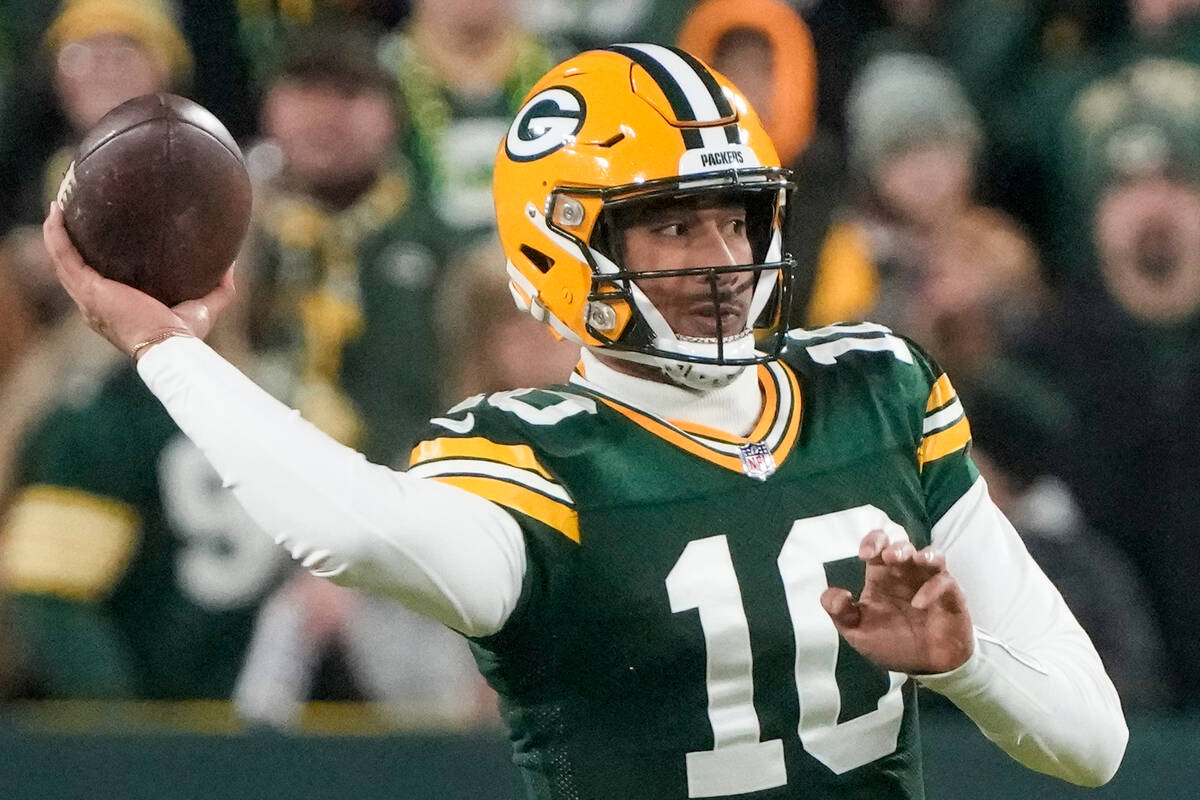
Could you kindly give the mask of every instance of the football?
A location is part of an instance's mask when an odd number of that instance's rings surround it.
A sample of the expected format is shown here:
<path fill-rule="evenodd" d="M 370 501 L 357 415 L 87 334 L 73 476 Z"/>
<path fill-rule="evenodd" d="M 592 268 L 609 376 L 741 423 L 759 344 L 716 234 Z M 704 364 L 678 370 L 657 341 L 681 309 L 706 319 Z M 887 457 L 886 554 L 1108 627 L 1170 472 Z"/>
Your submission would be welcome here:
<path fill-rule="evenodd" d="M 158 93 L 134 98 L 112 109 L 83 137 L 57 196 L 63 208 L 66 230 L 87 264 L 105 276 L 137 288 L 169 305 L 204 296 L 218 285 L 237 254 L 249 225 L 252 197 L 251 184 L 240 148 L 219 120 L 200 104 L 174 94 Z"/>

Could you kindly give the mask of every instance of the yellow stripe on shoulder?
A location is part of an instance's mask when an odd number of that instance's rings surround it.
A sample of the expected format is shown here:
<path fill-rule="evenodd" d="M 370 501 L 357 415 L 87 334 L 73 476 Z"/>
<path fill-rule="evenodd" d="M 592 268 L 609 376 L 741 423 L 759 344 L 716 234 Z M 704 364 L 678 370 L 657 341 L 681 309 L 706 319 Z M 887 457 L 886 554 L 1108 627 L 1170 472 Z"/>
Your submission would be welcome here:
<path fill-rule="evenodd" d="M 444 476 L 431 476 L 430 479 L 455 486 L 503 506 L 520 512 L 558 531 L 572 541 L 580 543 L 578 515 L 575 509 L 526 487 L 496 478 L 471 475 L 448 475 Z"/>
<path fill-rule="evenodd" d="M 918 467 L 923 468 L 925 464 L 939 459 L 961 449 L 967 445 L 971 438 L 969 423 L 966 417 L 962 417 L 958 422 L 946 429 L 925 437 L 918 449 Z"/>
<path fill-rule="evenodd" d="M 414 448 L 410 460 L 410 466 L 435 460 L 450 458 L 466 458 L 493 461 L 536 472 L 546 478 L 552 480 L 551 475 L 538 461 L 532 449 L 527 445 L 501 445 L 481 437 L 462 438 L 445 437 L 422 442 Z"/>
<path fill-rule="evenodd" d="M 56 595 L 85 602 L 101 599 L 120 581 L 136 549 L 141 523 L 139 514 L 129 505 L 78 490 L 38 484 L 23 490 L 15 499 L 0 537 L 0 587 L 9 592 Z"/>
<path fill-rule="evenodd" d="M 956 397 L 956 393 L 951 384 L 947 375 L 944 372 L 935 382 L 931 388 L 925 411 L 930 412 L 935 410 L 944 406 Z"/>

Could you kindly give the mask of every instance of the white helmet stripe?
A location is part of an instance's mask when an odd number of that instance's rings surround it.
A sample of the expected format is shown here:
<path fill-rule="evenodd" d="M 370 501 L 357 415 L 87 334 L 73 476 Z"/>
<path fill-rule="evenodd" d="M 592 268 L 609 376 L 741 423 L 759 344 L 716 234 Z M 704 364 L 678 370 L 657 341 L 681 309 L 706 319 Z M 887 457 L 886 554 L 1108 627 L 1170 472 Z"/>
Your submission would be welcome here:
<path fill-rule="evenodd" d="M 654 59 L 671 75 L 691 106 L 696 122 L 716 122 L 723 117 L 703 80 L 685 60 L 668 48 L 654 44 L 639 43 L 621 45 L 626 48 L 637 50 Z M 721 144 L 725 144 L 723 131 L 721 137 Z"/>

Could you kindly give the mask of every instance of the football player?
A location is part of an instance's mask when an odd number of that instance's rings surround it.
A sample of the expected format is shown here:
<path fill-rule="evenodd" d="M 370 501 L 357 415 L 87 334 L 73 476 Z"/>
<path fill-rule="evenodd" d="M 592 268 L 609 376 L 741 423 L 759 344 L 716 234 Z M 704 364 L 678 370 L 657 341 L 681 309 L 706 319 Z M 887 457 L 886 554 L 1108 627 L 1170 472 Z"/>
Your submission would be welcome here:
<path fill-rule="evenodd" d="M 139 373 L 268 532 L 314 573 L 398 599 L 470 637 L 481 669 L 499 694 L 518 763 L 534 798 L 914 798 L 923 796 L 915 698 L 918 683 L 946 695 L 1009 755 L 1032 768 L 1087 786 L 1107 782 L 1122 758 L 1128 733 L 1117 695 L 1091 643 L 995 506 L 968 455 L 969 426 L 949 380 L 917 347 L 872 323 L 787 332 L 788 283 L 795 264 L 781 251 L 779 231 L 790 186 L 756 115 L 734 87 L 685 52 L 653 45 L 626 45 L 581 54 L 556 67 L 534 87 L 498 149 L 493 191 L 515 299 L 556 331 L 585 345 L 581 361 L 568 386 L 470 397 L 434 421 L 407 474 L 376 466 L 318 434 L 215 355 L 200 339 L 233 287 L 170 310 L 130 288 L 103 280 L 80 261 L 53 207 L 44 229 L 62 281 L 98 330 L 138 361 Z"/>

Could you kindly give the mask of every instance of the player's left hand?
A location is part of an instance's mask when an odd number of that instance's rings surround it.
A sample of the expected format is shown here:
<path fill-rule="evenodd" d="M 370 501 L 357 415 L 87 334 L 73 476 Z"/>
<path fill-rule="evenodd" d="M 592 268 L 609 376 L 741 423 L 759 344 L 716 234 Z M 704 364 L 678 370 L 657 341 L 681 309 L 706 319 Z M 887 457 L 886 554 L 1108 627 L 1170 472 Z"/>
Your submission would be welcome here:
<path fill-rule="evenodd" d="M 908 541 L 889 543 L 886 533 L 876 530 L 866 535 L 860 544 L 859 558 L 867 563 L 864 587 L 857 601 L 846 589 L 831 587 L 822 594 L 821 603 L 846 641 L 874 664 L 889 670 L 911 674 L 931 674 L 949 671 L 963 664 L 973 652 L 974 642 L 973 630 L 964 592 L 947 569 L 945 556 L 930 547 L 918 550 Z"/>

